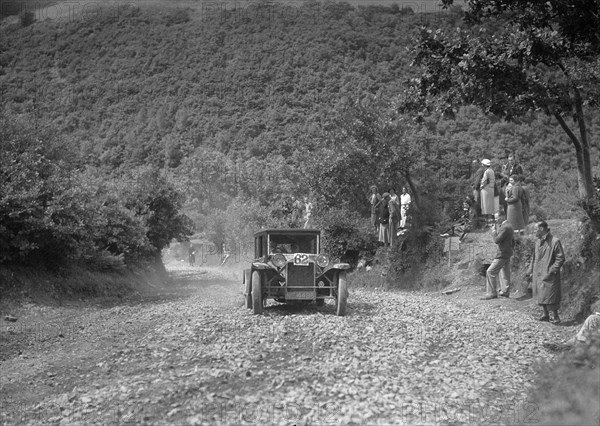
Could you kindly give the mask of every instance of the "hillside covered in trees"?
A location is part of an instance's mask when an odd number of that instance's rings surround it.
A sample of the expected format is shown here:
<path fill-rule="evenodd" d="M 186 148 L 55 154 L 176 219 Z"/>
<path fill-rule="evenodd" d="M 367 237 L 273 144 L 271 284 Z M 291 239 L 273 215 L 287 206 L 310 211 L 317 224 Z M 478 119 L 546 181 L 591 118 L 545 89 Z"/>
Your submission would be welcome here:
<path fill-rule="evenodd" d="M 0 73 L 3 163 L 1 212 L 5 229 L 14 230 L 0 248 L 4 261 L 26 256 L 41 246 L 34 236 L 41 229 L 62 237 L 68 234 L 71 246 L 89 245 L 116 255 L 161 249 L 170 238 L 192 234 L 191 224 L 177 214 L 178 205 L 195 224 L 195 230 L 214 242 L 235 242 L 261 226 L 286 224 L 284 206 L 287 196 L 309 196 L 315 201 L 317 222 L 324 227 L 343 219 L 356 224 L 367 214 L 366 197 L 369 184 L 402 186 L 408 183 L 420 199 L 430 225 L 446 221 L 459 200 L 469 193 L 471 161 L 489 157 L 499 164 L 512 151 L 523 165 L 537 216 L 566 217 L 582 214 L 577 204 L 576 161 L 566 136 L 555 122 L 543 115 L 527 114 L 509 122 L 482 113 L 477 107 L 463 107 L 453 118 L 436 114 L 426 117 L 398 114 L 396 106 L 405 96 L 409 81 L 423 71 L 413 65 L 412 46 L 421 27 L 449 29 L 461 24 L 462 10 L 454 7 L 443 13 L 417 14 L 397 6 L 353 6 L 347 3 L 309 2 L 296 6 L 254 3 L 245 8 L 173 8 L 142 5 L 75 19 L 51 19 L 41 22 L 4 20 L 0 29 Z M 586 111 L 595 170 L 598 175 L 600 113 L 592 109 Z M 169 229 L 152 230 L 150 212 L 173 220 Z M 98 223 L 81 235 L 77 223 Z M 88 207 L 99 215 L 94 221 L 86 219 Z M 107 236 L 105 224 L 120 217 Z M 154 182 L 161 184 L 143 184 L 152 170 Z M 158 198 L 164 202 L 162 210 L 151 202 Z M 35 212 L 27 207 L 34 201 L 40 208 Z M 104 211 L 107 207 L 120 212 L 120 216 Z M 25 222 L 29 232 L 16 231 Z"/>

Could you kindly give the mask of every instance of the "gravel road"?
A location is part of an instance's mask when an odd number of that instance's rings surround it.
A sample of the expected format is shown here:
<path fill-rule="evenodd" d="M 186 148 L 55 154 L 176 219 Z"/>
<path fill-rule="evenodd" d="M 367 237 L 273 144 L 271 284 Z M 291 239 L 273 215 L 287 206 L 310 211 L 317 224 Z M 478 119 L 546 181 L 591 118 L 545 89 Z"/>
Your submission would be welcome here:
<path fill-rule="evenodd" d="M 550 324 L 540 324 L 522 312 L 494 309 L 482 303 L 456 303 L 446 298 L 419 293 L 386 292 L 374 289 L 350 289 L 347 317 L 336 317 L 332 303 L 322 307 L 294 308 L 273 303 L 263 316 L 254 316 L 242 306 L 241 283 L 210 269 L 170 266 L 175 281 L 168 290 L 106 306 L 60 307 L 25 306 L 20 321 L 2 326 L 0 378 L 2 399 L 1 416 L 2 424 L 154 424 L 158 425 L 283 424 L 307 425 L 338 424 L 510 424 L 537 423 L 540 418 L 537 407 L 525 399 L 535 361 L 553 357 L 540 344 L 546 340 L 556 340 L 556 332 Z"/>

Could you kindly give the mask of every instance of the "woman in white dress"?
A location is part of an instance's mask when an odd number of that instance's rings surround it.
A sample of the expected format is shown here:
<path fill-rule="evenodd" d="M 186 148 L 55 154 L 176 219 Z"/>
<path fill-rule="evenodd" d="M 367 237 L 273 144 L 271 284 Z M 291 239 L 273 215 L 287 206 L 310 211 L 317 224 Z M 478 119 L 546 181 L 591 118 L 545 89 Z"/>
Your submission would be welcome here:
<path fill-rule="evenodd" d="M 483 159 L 481 164 L 487 168 L 484 172 L 480 187 L 481 189 L 480 193 L 481 203 L 481 214 L 487 218 L 493 217 L 496 212 L 496 207 L 494 191 L 495 185 L 495 175 L 493 170 L 491 167 L 491 161 L 488 159 Z"/>

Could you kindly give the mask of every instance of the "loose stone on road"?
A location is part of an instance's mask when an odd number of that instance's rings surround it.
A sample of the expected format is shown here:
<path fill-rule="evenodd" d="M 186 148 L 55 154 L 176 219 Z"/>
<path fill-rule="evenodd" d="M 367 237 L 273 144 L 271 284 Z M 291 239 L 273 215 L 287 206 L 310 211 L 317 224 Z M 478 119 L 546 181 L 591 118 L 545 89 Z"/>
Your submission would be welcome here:
<path fill-rule="evenodd" d="M 350 289 L 347 317 L 335 316 L 333 303 L 317 309 L 314 305 L 303 308 L 270 303 L 262 316 L 255 316 L 242 306 L 241 279 L 223 275 L 215 269 L 186 267 L 178 264 L 169 268 L 175 282 L 167 291 L 110 307 L 87 307 L 83 309 L 51 308 L 49 312 L 30 311 L 40 317 L 51 314 L 77 325 L 67 339 L 52 336 L 48 340 L 28 339 L 20 354 L 10 354 L 1 362 L 3 419 L 6 424 L 102 424 L 132 423 L 147 424 L 327 424 L 520 423 L 536 421 L 537 408 L 525 400 L 535 361 L 553 356 L 542 348 L 542 342 L 550 338 L 552 329 L 520 313 L 498 310 L 492 314 L 486 304 L 466 305 L 420 293 L 387 292 L 374 289 Z M 15 336 L 2 332 L 7 341 Z"/>

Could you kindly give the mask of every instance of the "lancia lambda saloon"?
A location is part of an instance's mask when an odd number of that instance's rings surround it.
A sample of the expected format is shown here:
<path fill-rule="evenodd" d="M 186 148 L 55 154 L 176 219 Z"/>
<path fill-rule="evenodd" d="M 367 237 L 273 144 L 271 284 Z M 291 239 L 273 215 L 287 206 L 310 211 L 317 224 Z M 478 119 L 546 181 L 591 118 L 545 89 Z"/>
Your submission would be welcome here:
<path fill-rule="evenodd" d="M 273 299 L 284 304 L 299 301 L 314 301 L 317 306 L 323 306 L 326 299 L 334 299 L 337 315 L 341 316 L 345 315 L 348 292 L 347 288 L 346 271 L 350 266 L 346 263 L 335 263 L 325 254 L 320 253 L 320 231 L 315 229 L 266 229 L 254 234 L 254 260 L 249 268 L 244 270 L 243 279 L 245 303 L 247 308 L 252 309 L 254 314 L 262 314 L 266 299 Z"/>

